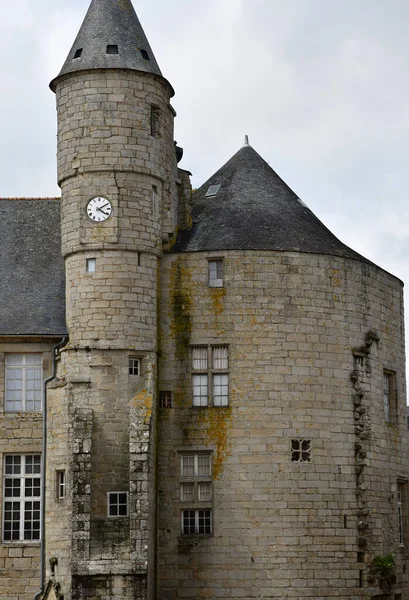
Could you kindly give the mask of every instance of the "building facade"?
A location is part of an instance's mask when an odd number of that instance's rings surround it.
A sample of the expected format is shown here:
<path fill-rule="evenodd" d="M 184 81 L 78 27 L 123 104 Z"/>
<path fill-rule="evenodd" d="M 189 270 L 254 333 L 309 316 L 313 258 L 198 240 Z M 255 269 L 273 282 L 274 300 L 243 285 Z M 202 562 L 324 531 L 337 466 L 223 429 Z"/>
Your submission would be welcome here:
<path fill-rule="evenodd" d="M 344 245 L 313 214 L 248 143 L 192 195 L 188 172 L 178 167 L 183 152 L 174 142 L 173 88 L 162 75 L 130 0 L 94 0 L 60 74 L 52 82 L 58 112 L 58 178 L 62 199 L 0 199 L 0 231 L 3 256 L 0 312 L 1 494 L 0 596 L 5 599 L 124 600 L 230 599 L 403 600 L 409 596 L 406 568 L 409 543 L 408 463 L 402 282 Z"/>

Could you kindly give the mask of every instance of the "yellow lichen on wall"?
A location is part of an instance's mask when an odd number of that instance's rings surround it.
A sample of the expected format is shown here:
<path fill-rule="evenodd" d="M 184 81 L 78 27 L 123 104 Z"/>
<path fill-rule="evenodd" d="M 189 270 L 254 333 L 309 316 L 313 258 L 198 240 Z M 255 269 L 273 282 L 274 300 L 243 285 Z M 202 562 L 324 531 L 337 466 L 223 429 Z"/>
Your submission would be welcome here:
<path fill-rule="evenodd" d="M 231 405 L 227 407 L 210 407 L 200 413 L 200 418 L 205 428 L 204 432 L 210 445 L 214 446 L 215 450 L 213 460 L 213 479 L 220 479 L 223 472 L 224 464 L 225 460 L 231 455 L 231 441 L 229 437 L 229 433 L 233 422 Z"/>
<path fill-rule="evenodd" d="M 191 271 L 181 260 L 177 260 L 172 266 L 170 272 L 170 335 L 175 339 L 176 351 L 176 355 L 178 359 L 183 359 L 186 355 L 191 334 L 191 310 L 193 303 L 193 287 Z"/>
<path fill-rule="evenodd" d="M 153 401 L 153 396 L 145 388 L 136 394 L 132 399 L 132 406 L 140 412 L 145 424 L 149 424 L 152 415 Z"/>

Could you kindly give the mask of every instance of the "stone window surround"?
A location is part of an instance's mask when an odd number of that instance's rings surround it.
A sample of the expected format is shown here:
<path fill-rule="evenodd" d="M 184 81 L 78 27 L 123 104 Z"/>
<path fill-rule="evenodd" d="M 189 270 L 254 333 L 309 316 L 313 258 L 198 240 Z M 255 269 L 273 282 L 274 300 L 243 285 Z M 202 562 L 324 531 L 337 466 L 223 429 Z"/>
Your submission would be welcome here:
<path fill-rule="evenodd" d="M 180 470 L 179 490 L 181 523 L 181 533 L 183 537 L 195 535 L 206 536 L 212 535 L 213 531 L 213 493 L 212 470 L 212 451 L 208 449 L 183 448 L 178 451 Z M 184 524 L 187 517 L 187 513 L 194 513 L 195 522 L 195 533 L 185 533 L 185 528 Z M 206 523 L 210 517 L 210 531 L 200 532 L 199 521 L 199 517 L 205 519 Z M 204 500 L 200 500 L 201 486 L 210 487 L 209 497 Z M 183 499 L 183 486 L 191 486 L 193 499 L 191 498 Z M 200 465 L 199 457 L 206 457 L 208 460 L 208 472 L 200 473 L 201 469 L 206 466 L 206 460 Z M 184 460 L 187 456 L 193 458 L 191 465 L 184 464 Z M 194 470 L 190 473 L 184 472 L 184 468 L 189 468 L 189 465 Z M 205 510 L 206 515 L 198 515 Z"/>
<path fill-rule="evenodd" d="M 206 408 L 210 406 L 221 408 L 225 407 L 229 405 L 230 388 L 230 366 L 229 361 L 230 349 L 228 344 L 214 343 L 210 344 L 191 344 L 190 368 L 192 391 L 192 405 L 196 408 Z M 215 350 L 222 349 L 226 350 L 226 364 L 219 368 L 215 367 L 216 357 Z M 202 349 L 204 353 L 201 365 L 198 356 L 195 357 L 195 351 Z M 200 388 L 200 396 L 194 391 Z M 227 393 L 224 392 L 227 386 Z M 217 395 L 214 393 L 218 391 Z"/>
<path fill-rule="evenodd" d="M 385 418 L 385 422 L 389 424 L 398 424 L 398 406 L 396 375 L 396 371 L 385 369 L 383 371 L 383 402 Z"/>
<path fill-rule="evenodd" d="M 41 454 L 37 453 L 33 454 L 12 454 L 8 453 L 3 455 L 3 484 L 2 488 L 3 496 L 2 527 L 3 532 L 2 543 L 8 545 L 13 544 L 36 544 L 40 543 L 41 529 Z M 19 504 L 20 521 L 18 532 L 19 532 L 18 539 L 6 539 L 6 512 L 8 503 L 15 505 Z M 19 494 L 6 496 L 6 490 L 7 480 L 19 481 Z M 38 531 L 38 537 L 26 537 L 26 526 L 27 522 L 25 519 L 28 509 L 31 511 L 31 520 L 28 521 L 31 525 L 31 536 Z M 7 464 L 7 459 L 10 457 L 18 457 L 20 462 Z M 34 490 L 38 489 L 38 494 L 27 495 L 29 489 Z M 20 464 L 18 472 L 14 473 L 14 466 Z M 31 487 L 27 488 L 26 481 L 31 481 Z M 31 468 L 29 467 L 28 458 L 32 458 L 31 464 Z M 35 484 L 34 480 L 39 480 L 39 485 Z M 33 518 L 38 512 L 38 519 Z M 13 512 L 15 507 L 10 507 Z M 12 530 L 9 534 L 13 537 Z M 31 503 L 31 508 L 27 505 Z"/>

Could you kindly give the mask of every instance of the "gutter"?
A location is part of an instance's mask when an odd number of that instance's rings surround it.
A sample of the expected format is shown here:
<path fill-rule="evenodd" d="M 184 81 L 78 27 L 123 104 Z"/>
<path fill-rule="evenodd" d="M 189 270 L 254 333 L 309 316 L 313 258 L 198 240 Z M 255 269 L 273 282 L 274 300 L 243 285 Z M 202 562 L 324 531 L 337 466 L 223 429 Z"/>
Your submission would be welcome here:
<path fill-rule="evenodd" d="M 35 595 L 33 600 L 38 600 L 43 596 L 45 585 L 45 504 L 46 482 L 46 465 L 47 435 L 48 428 L 47 419 L 47 384 L 56 378 L 56 365 L 57 357 L 59 354 L 59 349 L 67 343 L 69 337 L 64 337 L 60 342 L 53 347 L 52 352 L 52 375 L 43 381 L 43 438 L 42 445 L 41 468 L 41 478 L 42 482 L 41 487 L 41 531 L 40 564 L 40 590 Z"/>

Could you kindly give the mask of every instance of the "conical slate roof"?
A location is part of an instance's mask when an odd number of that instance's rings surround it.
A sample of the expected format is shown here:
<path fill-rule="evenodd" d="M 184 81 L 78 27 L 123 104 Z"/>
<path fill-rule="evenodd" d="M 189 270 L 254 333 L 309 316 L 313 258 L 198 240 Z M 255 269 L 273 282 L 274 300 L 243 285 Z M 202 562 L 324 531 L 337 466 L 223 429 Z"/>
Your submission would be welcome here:
<path fill-rule="evenodd" d="M 181 232 L 174 248 L 174 252 L 182 252 L 232 250 L 274 250 L 326 254 L 357 259 L 366 262 L 370 262 L 337 239 L 298 197 L 252 147 L 246 144 L 218 171 L 195 192 L 193 198 L 193 228 L 189 231 Z M 221 186 L 214 197 L 208 195 L 210 186 Z"/>
<path fill-rule="evenodd" d="M 67 74 L 92 69 L 129 69 L 151 73 L 161 76 L 161 72 L 133 6 L 131 0 L 92 0 L 91 4 L 72 48 L 62 69 L 57 78 L 51 82 L 50 87 L 54 91 L 59 78 Z"/>

